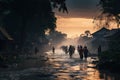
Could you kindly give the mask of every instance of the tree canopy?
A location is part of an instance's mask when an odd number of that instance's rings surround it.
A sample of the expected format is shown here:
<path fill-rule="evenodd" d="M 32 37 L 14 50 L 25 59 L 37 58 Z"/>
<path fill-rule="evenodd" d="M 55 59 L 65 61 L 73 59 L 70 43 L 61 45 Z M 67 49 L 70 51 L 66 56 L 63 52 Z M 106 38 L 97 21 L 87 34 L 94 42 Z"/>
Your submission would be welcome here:
<path fill-rule="evenodd" d="M 50 1 L 54 3 L 52 4 L 53 8 L 58 8 L 58 9 L 61 13 L 61 10 L 64 14 L 64 12 L 68 13 L 68 11 L 65 1 L 67 0 L 52 0 Z"/>
<path fill-rule="evenodd" d="M 42 38 L 45 38 L 45 32 L 47 29 L 51 30 L 55 30 L 56 26 L 56 18 L 53 11 L 52 12 L 51 2 L 48 0 L 0 0 L 0 25 L 5 28 L 8 32 L 14 39 L 15 43 L 19 45 L 23 45 L 24 43 L 28 45 L 30 45 L 33 41 L 34 43 L 39 41 L 41 37 Z"/>
<path fill-rule="evenodd" d="M 98 17 L 97 16 L 95 20 L 99 20 L 99 25 L 103 24 L 102 25 L 102 26 L 106 26 L 109 27 L 111 23 L 112 22 L 116 22 L 117 23 L 117 27 L 119 28 L 120 20 L 120 7 L 119 0 L 100 0 L 99 2 L 100 10 L 102 11 L 100 15 Z"/>

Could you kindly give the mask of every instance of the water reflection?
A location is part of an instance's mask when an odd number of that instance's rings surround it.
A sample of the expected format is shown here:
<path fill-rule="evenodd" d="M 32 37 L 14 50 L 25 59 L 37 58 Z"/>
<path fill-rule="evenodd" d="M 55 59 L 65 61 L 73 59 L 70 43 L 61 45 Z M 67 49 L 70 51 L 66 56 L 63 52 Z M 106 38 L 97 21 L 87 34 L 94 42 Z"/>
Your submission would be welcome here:
<path fill-rule="evenodd" d="M 103 71 L 98 73 L 100 73 L 100 75 L 99 75 L 101 79 L 106 80 L 120 80 L 120 78 L 119 74 L 115 74 L 114 72 L 114 74 L 109 72 Z"/>
<path fill-rule="evenodd" d="M 69 55 L 64 55 L 64 57 L 61 56 L 61 57 L 59 60 L 56 54 L 56 59 L 54 55 L 54 60 L 52 60 L 53 66 L 53 68 L 55 68 L 57 64 L 58 71 L 52 75 L 56 75 L 58 77 L 54 80 L 119 80 L 120 78 L 120 77 L 116 77 L 115 75 L 113 76 L 109 74 L 101 72 L 93 67 L 96 65 L 91 64 L 90 60 L 91 62 L 92 60 L 91 61 L 89 57 L 88 61 L 83 61 L 85 60 L 81 61 L 79 59 L 79 55 L 78 58 L 76 54 L 76 57 L 75 55 L 73 59 L 69 59 L 68 57 L 65 57 Z M 60 64 L 62 65 L 59 65 Z"/>
<path fill-rule="evenodd" d="M 96 65 L 91 64 L 91 58 L 88 58 L 88 61 L 82 60 L 79 59 L 79 56 L 76 52 L 73 58 L 71 60 L 68 56 L 68 55 L 57 52 L 55 52 L 59 54 L 49 55 L 47 56 L 49 56 L 49 60 L 45 63 L 45 65 L 41 62 L 39 62 L 39 59 L 35 59 L 35 57 L 33 61 L 33 59 L 29 59 L 29 62 L 28 61 L 24 63 L 30 63 L 29 64 L 25 70 L 25 68 L 22 70 L 13 71 L 13 70 L 9 71 L 5 70 L 7 71 L 0 71 L 0 80 L 120 80 L 120 78 L 119 74 L 114 74 L 109 72 L 101 71 L 98 70 L 93 67 Z M 40 65 L 42 64 L 42 66 L 38 66 Z M 24 65 L 26 64 L 21 64 Z M 30 67 L 32 68 L 27 68 Z"/>

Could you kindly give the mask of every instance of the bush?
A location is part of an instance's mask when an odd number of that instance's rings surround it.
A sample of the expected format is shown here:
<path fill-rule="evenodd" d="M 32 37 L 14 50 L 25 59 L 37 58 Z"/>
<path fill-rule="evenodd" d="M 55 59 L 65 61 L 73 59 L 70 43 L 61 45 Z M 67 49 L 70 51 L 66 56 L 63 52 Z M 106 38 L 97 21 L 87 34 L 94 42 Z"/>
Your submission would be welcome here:
<path fill-rule="evenodd" d="M 100 54 L 99 54 L 98 58 L 99 56 L 99 62 L 97 66 L 100 68 L 98 69 L 107 69 L 118 72 L 120 71 L 119 66 L 120 68 L 120 61 L 119 63 L 120 59 L 120 53 L 119 52 L 105 51 L 103 52 Z"/>

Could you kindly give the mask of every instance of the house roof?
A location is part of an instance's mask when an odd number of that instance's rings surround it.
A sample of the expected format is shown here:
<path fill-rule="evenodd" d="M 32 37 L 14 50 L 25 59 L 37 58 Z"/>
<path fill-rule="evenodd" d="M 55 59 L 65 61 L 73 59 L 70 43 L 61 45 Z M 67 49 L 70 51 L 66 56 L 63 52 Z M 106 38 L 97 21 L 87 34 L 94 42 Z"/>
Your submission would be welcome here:
<path fill-rule="evenodd" d="M 113 29 L 115 30 L 111 30 L 109 34 L 104 36 L 107 38 L 117 38 L 115 39 L 120 38 L 120 29 L 115 29 L 117 30 Z"/>
<path fill-rule="evenodd" d="M 110 30 L 104 27 L 99 30 L 93 33 L 92 35 L 97 37 L 98 36 L 104 35 L 108 33 Z"/>
<path fill-rule="evenodd" d="M 108 37 L 113 35 L 117 33 L 118 31 L 119 30 L 120 30 L 120 29 L 119 29 L 114 29 L 110 30 L 108 34 L 104 35 L 104 37 Z"/>

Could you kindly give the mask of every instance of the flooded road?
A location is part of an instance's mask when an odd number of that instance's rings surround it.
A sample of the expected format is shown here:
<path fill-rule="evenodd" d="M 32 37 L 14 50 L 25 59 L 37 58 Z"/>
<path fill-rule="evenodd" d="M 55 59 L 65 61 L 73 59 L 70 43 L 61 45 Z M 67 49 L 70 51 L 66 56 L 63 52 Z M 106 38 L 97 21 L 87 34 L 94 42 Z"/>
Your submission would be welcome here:
<path fill-rule="evenodd" d="M 72 56 L 74 57 L 70 59 L 68 54 L 66 54 L 60 50 L 56 50 L 55 54 L 54 54 L 50 51 L 51 52 L 46 52 L 46 55 L 44 56 L 48 56 L 44 59 L 41 59 L 42 56 L 34 56 L 25 61 L 24 63 L 20 64 L 19 64 L 11 70 L 1 70 L 0 73 L 0 80 L 120 80 L 120 79 L 119 75 L 114 75 L 109 73 L 109 74 L 101 72 L 93 67 L 96 65 L 91 64 L 92 59 L 90 57 L 86 60 L 88 61 L 78 59 L 80 58 L 77 52 Z"/>

